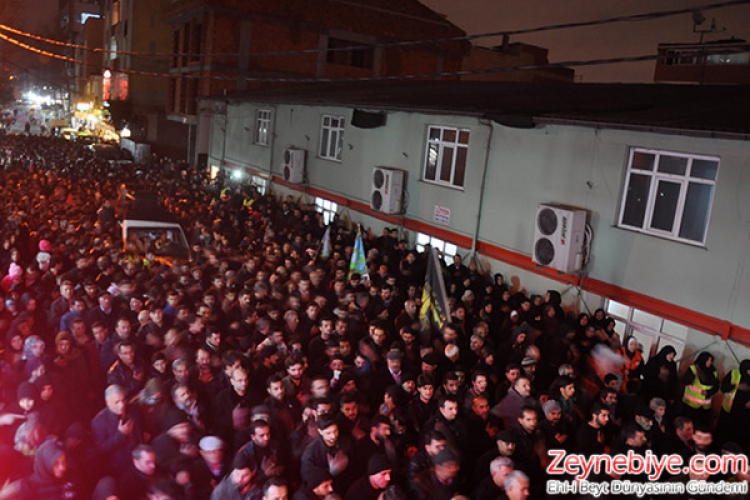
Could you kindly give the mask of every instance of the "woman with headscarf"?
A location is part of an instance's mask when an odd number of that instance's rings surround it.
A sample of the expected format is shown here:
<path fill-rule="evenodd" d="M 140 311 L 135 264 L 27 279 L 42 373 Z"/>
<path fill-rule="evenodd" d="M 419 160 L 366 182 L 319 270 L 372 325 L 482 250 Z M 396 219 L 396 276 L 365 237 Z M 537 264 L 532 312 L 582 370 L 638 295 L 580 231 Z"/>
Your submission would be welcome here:
<path fill-rule="evenodd" d="M 682 381 L 685 386 L 682 399 L 682 413 L 696 423 L 709 424 L 713 397 L 719 391 L 719 375 L 713 364 L 714 359 L 712 355 L 703 351 L 697 358 L 695 363 L 691 365 L 682 377 Z"/>
<path fill-rule="evenodd" d="M 118 486 L 116 480 L 110 476 L 104 476 L 97 484 L 94 490 L 92 500 L 119 500 Z"/>
<path fill-rule="evenodd" d="M 750 360 L 746 359 L 740 362 L 739 367 L 728 372 L 724 377 L 721 384 L 722 404 L 717 427 L 717 442 L 722 443 L 729 440 L 737 442 L 743 446 L 747 446 L 750 436 L 750 414 L 746 405 L 750 400 Z"/>
<path fill-rule="evenodd" d="M 94 410 L 87 407 L 88 403 L 87 396 L 89 391 L 87 390 L 91 376 L 86 358 L 80 348 L 74 343 L 73 336 L 68 331 L 60 331 L 55 338 L 56 352 L 50 370 L 54 373 L 60 395 L 70 409 L 73 420 L 85 420 Z"/>
<path fill-rule="evenodd" d="M 643 369 L 643 358 L 640 344 L 634 336 L 630 336 L 618 352 L 623 359 L 624 363 L 621 368 L 621 372 L 623 376 L 623 383 L 625 384 L 630 380 L 640 380 L 640 376 Z"/>
<path fill-rule="evenodd" d="M 68 481 L 66 456 L 62 447 L 56 441 L 49 439 L 40 446 L 34 461 L 34 473 L 27 478 L 20 481 L 18 495 L 19 500 L 60 500 L 77 499 L 77 494 L 72 482 Z"/>
<path fill-rule="evenodd" d="M 9 266 L 8 273 L 0 281 L 0 286 L 4 291 L 5 293 L 9 293 L 13 285 L 23 283 L 23 267 L 15 262 L 11 262 Z"/>
<path fill-rule="evenodd" d="M 679 381 L 675 359 L 676 351 L 673 346 L 669 345 L 664 347 L 646 363 L 643 372 L 644 379 L 642 389 L 642 396 L 645 401 L 649 401 L 655 397 L 663 399 L 671 407 L 676 401 L 678 394 L 678 385 Z"/>
<path fill-rule="evenodd" d="M 27 337 L 24 343 L 22 358 L 18 366 L 18 371 L 22 380 L 33 382 L 40 376 L 46 372 L 45 361 L 45 342 L 37 335 L 32 335 Z"/>
<path fill-rule="evenodd" d="M 24 455 L 23 450 L 25 438 L 37 436 L 38 433 L 32 435 L 27 432 L 35 426 L 31 425 L 38 421 L 36 407 L 39 395 L 38 391 L 34 385 L 28 382 L 23 382 L 18 386 L 14 401 L 7 405 L 0 414 L 0 464 L 0 479 L 13 481 L 31 473 L 32 469 L 31 455 Z M 24 430 L 19 433 L 19 429 L 25 426 Z M 27 425 L 31 420 L 32 424 Z M 1 494 L 0 498 L 4 498 Z"/>
<path fill-rule="evenodd" d="M 17 366 L 18 362 L 22 359 L 24 339 L 22 333 L 16 329 L 12 329 L 6 334 L 6 339 L 4 357 L 9 366 L 13 367 Z"/>
<path fill-rule="evenodd" d="M 606 312 L 601 307 L 595 311 L 593 316 L 590 319 L 590 323 L 597 329 L 604 329 L 607 319 Z"/>

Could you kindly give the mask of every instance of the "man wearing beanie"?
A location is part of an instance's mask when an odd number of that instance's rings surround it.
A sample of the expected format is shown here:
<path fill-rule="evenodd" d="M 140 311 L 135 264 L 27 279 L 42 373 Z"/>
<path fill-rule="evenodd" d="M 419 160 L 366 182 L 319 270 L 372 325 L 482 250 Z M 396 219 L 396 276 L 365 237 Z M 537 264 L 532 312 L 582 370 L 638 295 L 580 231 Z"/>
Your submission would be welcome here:
<path fill-rule="evenodd" d="M 321 469 L 314 469 L 309 472 L 303 485 L 293 495 L 292 500 L 321 500 L 327 496 L 334 493 L 333 484 L 333 476 L 327 470 Z"/>
<path fill-rule="evenodd" d="M 496 447 L 483 454 L 477 461 L 474 468 L 474 474 L 472 478 L 472 483 L 477 484 L 490 475 L 490 465 L 493 460 L 502 456 L 512 459 L 515 452 L 516 442 L 517 438 L 513 432 L 508 430 L 499 430 L 495 438 Z"/>
<path fill-rule="evenodd" d="M 449 500 L 461 492 L 458 477 L 460 470 L 460 461 L 457 455 L 447 447 L 432 458 L 434 468 L 423 471 L 416 476 L 412 484 L 409 485 L 412 490 L 412 498 L 419 500 Z"/>
<path fill-rule="evenodd" d="M 211 494 L 211 500 L 261 500 L 263 494 L 262 485 L 256 481 L 256 470 L 254 464 L 243 456 L 239 455 L 234 459 L 232 470 L 221 482 Z"/>
<path fill-rule="evenodd" d="M 570 433 L 570 429 L 567 421 L 562 418 L 562 411 L 560 403 L 557 400 L 551 399 L 542 404 L 542 408 L 545 418 L 540 422 L 539 427 L 544 437 L 547 449 L 568 449 L 569 444 L 568 441 Z"/>
<path fill-rule="evenodd" d="M 198 457 L 199 453 L 198 447 L 191 440 L 193 428 L 186 415 L 181 411 L 174 408 L 168 411 L 164 418 L 162 428 L 164 431 L 153 440 L 152 445 L 156 454 L 156 463 L 160 470 L 165 471 L 171 471 L 180 463 L 187 463 Z"/>
<path fill-rule="evenodd" d="M 379 495 L 390 485 L 392 465 L 385 455 L 378 453 L 370 458 L 367 465 L 367 474 L 356 480 L 351 486 L 346 493 L 345 500 L 377 500 Z"/>

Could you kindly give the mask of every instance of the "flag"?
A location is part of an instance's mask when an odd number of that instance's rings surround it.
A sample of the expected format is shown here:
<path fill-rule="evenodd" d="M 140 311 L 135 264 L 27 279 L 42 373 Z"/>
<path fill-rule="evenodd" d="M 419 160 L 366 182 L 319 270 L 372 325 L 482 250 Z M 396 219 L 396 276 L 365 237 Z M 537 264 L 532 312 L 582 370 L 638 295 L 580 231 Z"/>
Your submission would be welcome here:
<path fill-rule="evenodd" d="M 327 227 L 322 240 L 322 250 L 320 254 L 321 258 L 328 259 L 331 255 L 331 242 L 330 229 L 330 225 Z"/>
<path fill-rule="evenodd" d="M 363 282 L 368 273 L 365 255 L 360 226 L 358 224 L 354 248 L 353 249 L 348 276 L 350 278 L 355 273 L 359 273 L 363 280 Z"/>
<path fill-rule="evenodd" d="M 449 312 L 448 300 L 441 266 L 437 254 L 437 249 L 431 247 L 428 259 L 426 277 L 425 283 L 422 294 L 422 303 L 420 311 L 420 320 L 423 331 L 429 331 L 431 324 L 440 329 L 448 322 Z"/>

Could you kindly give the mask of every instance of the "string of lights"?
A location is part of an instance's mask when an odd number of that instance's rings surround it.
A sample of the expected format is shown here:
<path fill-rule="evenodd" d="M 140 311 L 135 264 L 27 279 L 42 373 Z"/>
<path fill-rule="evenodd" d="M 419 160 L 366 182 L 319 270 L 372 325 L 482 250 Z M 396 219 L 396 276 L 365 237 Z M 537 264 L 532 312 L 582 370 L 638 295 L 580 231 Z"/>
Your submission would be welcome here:
<path fill-rule="evenodd" d="M 656 11 L 644 13 L 616 16 L 602 19 L 563 23 L 513 30 L 507 30 L 454 37 L 420 40 L 406 40 L 340 47 L 318 48 L 295 50 L 256 52 L 249 52 L 241 55 L 254 57 L 289 56 L 309 55 L 324 52 L 366 50 L 376 48 L 383 48 L 404 47 L 477 40 L 483 38 L 524 35 L 548 31 L 596 26 L 622 22 L 634 22 L 651 20 L 683 14 L 691 13 L 697 10 L 703 11 L 712 10 L 750 3 L 750 0 L 724 0 L 719 2 L 677 9 Z M 155 53 L 117 50 L 86 46 L 57 40 L 20 30 L 4 24 L 0 24 L 0 30 L 53 45 L 99 53 L 105 53 L 129 56 L 166 58 L 177 57 L 238 57 L 239 53 Z"/>
<path fill-rule="evenodd" d="M 57 59 L 63 60 L 74 63 L 79 64 L 83 64 L 83 62 L 73 58 L 52 52 L 37 48 L 7 36 L 7 35 L 0 33 L 0 39 L 29 51 L 42 55 Z"/>
<path fill-rule="evenodd" d="M 177 78 L 224 81 L 236 81 L 286 83 L 333 83 L 427 79 L 493 74 L 508 72 L 603 65 L 630 63 L 654 60 L 664 57 L 657 54 L 644 54 L 646 55 L 603 58 L 584 60 L 572 60 L 538 64 L 491 68 L 428 73 L 357 77 L 318 78 L 308 77 L 269 77 L 263 76 L 191 73 L 185 74 L 160 73 L 135 70 L 117 70 L 121 73 L 144 76 L 167 78 Z M 32 47 L 0 33 L 0 38 L 11 43 L 36 53 L 78 64 L 84 64 L 84 62 L 73 58 Z M 711 55 L 729 54 L 750 49 L 750 44 L 744 44 L 728 49 L 718 49 L 706 51 Z M 109 69 L 101 66 L 102 71 Z"/>

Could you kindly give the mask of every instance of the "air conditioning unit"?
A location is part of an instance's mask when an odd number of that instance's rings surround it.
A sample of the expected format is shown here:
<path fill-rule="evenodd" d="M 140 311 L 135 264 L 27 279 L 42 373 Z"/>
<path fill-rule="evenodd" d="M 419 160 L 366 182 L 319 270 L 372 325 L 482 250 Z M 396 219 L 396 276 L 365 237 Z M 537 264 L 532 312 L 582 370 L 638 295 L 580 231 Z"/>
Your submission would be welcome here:
<path fill-rule="evenodd" d="M 283 172 L 284 180 L 292 184 L 302 184 L 304 181 L 306 151 L 302 149 L 289 148 L 284 151 L 282 168 Z"/>
<path fill-rule="evenodd" d="M 532 252 L 532 258 L 535 263 L 555 269 L 564 273 L 572 273 L 582 268 L 585 228 L 587 214 L 585 210 L 554 204 L 541 204 L 538 208 L 535 223 L 535 234 Z"/>
<path fill-rule="evenodd" d="M 387 214 L 397 214 L 402 212 L 402 200 L 405 171 L 396 169 L 384 167 L 376 167 L 373 169 L 372 182 L 371 201 L 370 205 L 372 209 Z"/>

